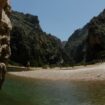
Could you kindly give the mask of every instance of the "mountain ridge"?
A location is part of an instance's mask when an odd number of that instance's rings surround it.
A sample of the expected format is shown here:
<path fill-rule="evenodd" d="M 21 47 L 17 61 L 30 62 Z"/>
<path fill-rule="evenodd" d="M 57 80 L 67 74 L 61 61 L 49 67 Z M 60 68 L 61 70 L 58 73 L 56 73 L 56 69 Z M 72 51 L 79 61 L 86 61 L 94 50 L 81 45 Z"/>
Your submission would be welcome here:
<path fill-rule="evenodd" d="M 62 44 L 61 40 L 54 36 L 43 31 L 40 25 L 39 21 L 38 16 L 34 16 L 30 14 L 26 14 L 14 11 L 13 12 L 11 18 L 12 23 L 13 27 L 13 29 L 11 33 L 11 46 L 12 56 L 10 57 L 11 61 L 21 64 L 26 66 L 29 61 L 30 63 L 30 65 L 33 66 L 53 65 L 59 65 L 63 63 L 65 58 L 63 54 L 64 54 L 64 52 L 62 48 Z"/>
<path fill-rule="evenodd" d="M 68 53 L 70 57 L 71 56 L 75 64 L 82 63 L 92 62 L 96 62 L 100 60 L 100 59 L 104 59 L 105 57 L 104 58 L 100 57 L 99 56 L 103 55 L 101 54 L 102 52 L 104 57 L 104 47 L 105 45 L 103 40 L 102 39 L 102 35 L 104 39 L 105 35 L 104 34 L 105 31 L 104 29 L 105 23 L 105 8 L 99 15 L 92 18 L 82 29 L 78 29 L 69 37 L 68 41 L 65 46 L 65 49 L 67 53 Z M 95 40 L 98 39 L 96 40 L 100 42 L 100 44 L 98 44 Z M 94 45 L 92 45 L 92 42 L 94 42 Z M 103 46 L 103 47 L 102 49 L 101 46 Z M 101 39 L 99 38 L 100 36 L 101 38 Z M 90 42 L 91 40 L 91 44 Z M 102 44 L 103 42 L 103 45 Z"/>
<path fill-rule="evenodd" d="M 39 22 L 38 16 L 34 16 L 30 14 L 26 14 L 14 11 L 11 17 L 11 20 L 13 25 L 13 29 L 11 33 L 11 48 L 12 52 L 11 61 L 24 65 L 27 65 L 28 62 L 30 62 L 30 65 L 33 66 L 52 65 L 58 66 L 63 65 L 69 65 L 84 64 L 89 62 L 93 63 L 91 62 L 103 61 L 105 58 L 105 41 L 104 43 L 105 35 L 105 10 L 104 9 L 99 15 L 92 18 L 83 28 L 79 29 L 78 29 L 69 37 L 68 41 L 65 41 L 63 42 L 58 38 L 57 37 L 47 33 L 43 31 L 43 30 L 40 25 L 40 20 Z M 23 58 L 23 59 L 20 58 L 24 57 Z"/>

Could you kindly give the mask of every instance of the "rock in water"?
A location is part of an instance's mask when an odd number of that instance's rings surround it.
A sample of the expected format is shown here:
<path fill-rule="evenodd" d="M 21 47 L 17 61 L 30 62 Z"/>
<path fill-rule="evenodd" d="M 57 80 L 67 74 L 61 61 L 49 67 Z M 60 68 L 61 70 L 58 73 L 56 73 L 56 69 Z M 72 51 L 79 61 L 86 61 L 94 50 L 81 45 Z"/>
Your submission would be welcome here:
<path fill-rule="evenodd" d="M 0 88 L 1 88 L 4 81 L 5 80 L 6 66 L 8 59 L 11 53 L 10 48 L 10 31 L 12 28 L 11 22 L 9 16 L 10 18 L 11 8 L 9 4 L 8 0 L 0 0 Z"/>

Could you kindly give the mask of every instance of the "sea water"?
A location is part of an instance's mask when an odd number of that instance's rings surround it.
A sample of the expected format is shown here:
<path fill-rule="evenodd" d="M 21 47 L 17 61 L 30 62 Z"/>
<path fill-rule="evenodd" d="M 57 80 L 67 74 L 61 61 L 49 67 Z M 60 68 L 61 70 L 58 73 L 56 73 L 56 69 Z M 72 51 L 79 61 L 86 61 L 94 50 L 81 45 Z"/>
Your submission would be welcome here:
<path fill-rule="evenodd" d="M 48 80 L 40 80 L 25 78 L 18 77 L 16 76 L 8 75 L 6 78 L 6 80 L 2 90 L 0 92 L 0 105 L 105 105 L 105 82 L 103 81 L 95 81 L 93 82 L 89 81 L 85 82 L 81 81 L 66 81 L 60 80 L 56 81 Z"/>

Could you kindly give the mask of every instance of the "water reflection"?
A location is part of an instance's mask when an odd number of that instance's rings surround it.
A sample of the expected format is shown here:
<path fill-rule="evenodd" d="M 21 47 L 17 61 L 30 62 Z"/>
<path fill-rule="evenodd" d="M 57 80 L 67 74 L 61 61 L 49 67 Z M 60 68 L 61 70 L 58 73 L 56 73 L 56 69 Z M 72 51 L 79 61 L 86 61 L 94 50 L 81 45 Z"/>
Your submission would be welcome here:
<path fill-rule="evenodd" d="M 84 83 L 83 85 L 85 88 L 85 92 L 86 90 L 88 102 L 92 103 L 89 105 L 105 105 L 105 81 L 100 81 L 102 82 L 98 81 L 94 81 L 96 82 L 92 82 Z"/>
<path fill-rule="evenodd" d="M 0 105 L 24 105 L 22 104 L 29 105 L 105 105 L 105 85 L 104 81 L 102 82 L 97 81 L 95 82 L 79 82 L 61 81 L 56 81 L 40 80 L 36 80 L 23 78 L 12 76 L 8 76 L 4 86 L 4 88 L 0 93 Z"/>

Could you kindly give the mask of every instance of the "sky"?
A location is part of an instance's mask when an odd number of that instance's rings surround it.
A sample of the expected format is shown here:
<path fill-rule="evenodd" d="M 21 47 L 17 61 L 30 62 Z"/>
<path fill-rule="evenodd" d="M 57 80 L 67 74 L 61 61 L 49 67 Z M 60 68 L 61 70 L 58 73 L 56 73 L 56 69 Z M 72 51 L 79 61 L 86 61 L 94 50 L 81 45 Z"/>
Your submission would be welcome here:
<path fill-rule="evenodd" d="M 40 24 L 44 32 L 51 33 L 51 34 L 56 36 L 62 40 L 63 41 L 67 40 L 72 34 L 76 29 L 81 28 L 92 19 L 92 17 L 96 16 L 101 12 L 102 12 L 105 7 L 105 0 L 13 0 L 11 1 L 12 5 L 12 9 L 21 12 L 28 13 L 39 16 Z"/>

